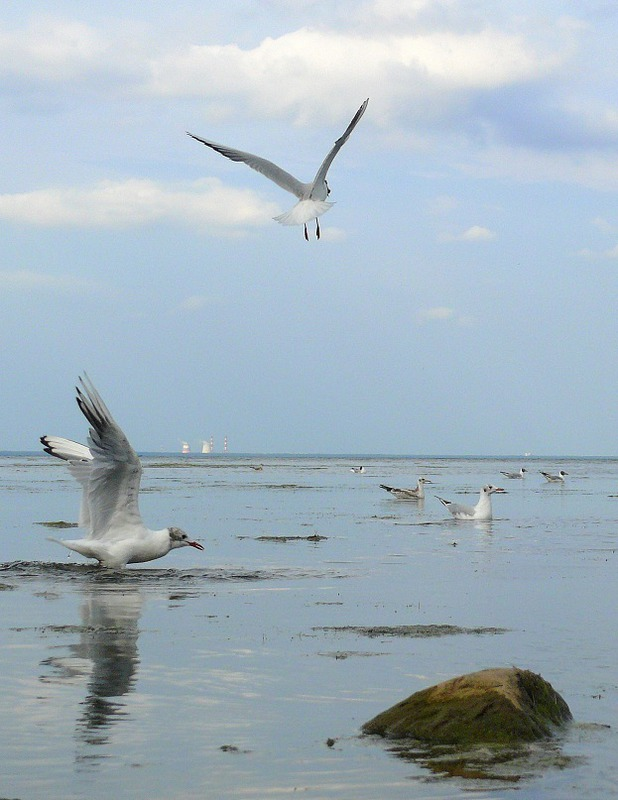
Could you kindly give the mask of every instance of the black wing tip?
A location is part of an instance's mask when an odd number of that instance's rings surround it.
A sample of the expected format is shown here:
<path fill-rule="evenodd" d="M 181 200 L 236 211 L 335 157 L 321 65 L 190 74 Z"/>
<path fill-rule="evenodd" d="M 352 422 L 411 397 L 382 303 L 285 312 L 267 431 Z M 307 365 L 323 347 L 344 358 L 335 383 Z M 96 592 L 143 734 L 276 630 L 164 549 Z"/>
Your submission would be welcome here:
<path fill-rule="evenodd" d="M 49 442 L 49 437 L 46 435 L 40 437 L 40 441 L 43 446 L 43 450 L 48 454 L 57 458 L 64 460 L 62 456 L 57 453 L 53 448 L 53 447 Z"/>
<path fill-rule="evenodd" d="M 96 394 L 96 390 L 85 372 L 84 375 L 79 377 L 80 386 L 75 386 L 76 394 L 76 401 L 80 410 L 86 419 L 95 430 L 101 430 L 105 424 L 105 419 L 101 412 L 97 407 L 96 398 L 91 397 L 93 392 Z"/>

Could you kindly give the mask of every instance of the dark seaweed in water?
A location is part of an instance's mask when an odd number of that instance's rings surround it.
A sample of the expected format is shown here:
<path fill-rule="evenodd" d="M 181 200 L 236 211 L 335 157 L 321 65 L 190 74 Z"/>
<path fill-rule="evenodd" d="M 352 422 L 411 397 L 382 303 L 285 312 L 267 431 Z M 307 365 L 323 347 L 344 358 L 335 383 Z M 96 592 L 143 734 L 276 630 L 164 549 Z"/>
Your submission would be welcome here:
<path fill-rule="evenodd" d="M 50 580 L 61 578 L 67 581 L 110 584 L 149 586 L 159 588 L 179 583 L 201 586 L 205 583 L 282 580 L 300 580 L 308 578 L 342 578 L 347 576 L 339 571 L 286 568 L 247 570 L 226 568 L 208 569 L 198 568 L 192 569 L 130 568 L 123 570 L 110 570 L 91 563 L 40 562 L 14 561 L 0 564 L 0 576 L 4 578 Z"/>
<path fill-rule="evenodd" d="M 62 520 L 58 521 L 46 521 L 36 522 L 35 524 L 51 528 L 58 529 L 62 529 L 75 528 L 79 527 L 78 523 L 74 522 L 68 522 Z"/>
<path fill-rule="evenodd" d="M 361 635 L 373 638 L 393 636 L 394 637 L 407 637 L 422 638 L 464 634 L 473 634 L 480 635 L 505 633 L 508 629 L 489 627 L 468 628 L 446 624 L 431 624 L 429 625 L 368 626 L 334 626 L 314 627 L 313 630 L 337 633 L 349 633 Z"/>

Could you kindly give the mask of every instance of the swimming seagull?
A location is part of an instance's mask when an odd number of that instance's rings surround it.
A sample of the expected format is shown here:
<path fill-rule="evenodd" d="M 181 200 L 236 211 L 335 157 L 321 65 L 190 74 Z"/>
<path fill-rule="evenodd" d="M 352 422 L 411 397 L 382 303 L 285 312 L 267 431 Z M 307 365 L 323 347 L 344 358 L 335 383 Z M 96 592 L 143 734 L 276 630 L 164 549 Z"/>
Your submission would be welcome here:
<path fill-rule="evenodd" d="M 380 488 L 384 489 L 394 496 L 395 498 L 403 500 L 419 500 L 424 499 L 425 495 L 424 488 L 424 484 L 433 482 L 423 477 L 419 477 L 416 488 L 398 488 L 390 487 L 386 485 L 380 484 Z"/>
<path fill-rule="evenodd" d="M 352 466 L 351 471 L 356 474 L 362 474 L 366 471 L 364 466 L 359 466 L 357 467 L 353 467 Z"/>
<path fill-rule="evenodd" d="M 509 472 L 501 471 L 501 474 L 510 479 L 523 479 L 526 472 L 527 472 L 526 468 L 522 467 L 519 472 Z"/>
<path fill-rule="evenodd" d="M 140 460 L 88 377 L 84 375 L 76 389 L 78 406 L 90 424 L 87 446 L 61 437 L 42 436 L 40 440 L 46 452 L 67 462 L 70 472 L 83 488 L 79 525 L 87 529 L 87 537 L 77 540 L 52 540 L 86 557 L 97 559 L 101 566 L 119 569 L 130 563 L 146 562 L 165 556 L 171 549 L 188 546 L 201 550 L 205 549 L 199 542 L 190 540 L 184 531 L 174 526 L 153 532 L 145 527 L 138 506 L 138 496 L 142 471 Z"/>
<path fill-rule="evenodd" d="M 485 485 L 481 490 L 479 500 L 475 506 L 469 506 L 451 502 L 440 497 L 436 498 L 447 508 L 454 518 L 462 520 L 492 520 L 491 494 L 496 493 L 505 493 L 504 489 L 490 485 Z"/>
<path fill-rule="evenodd" d="M 334 203 L 326 201 L 331 191 L 325 178 L 329 168 L 336 156 L 365 112 L 370 99 L 366 99 L 354 116 L 342 136 L 338 138 L 322 163 L 312 182 L 303 183 L 272 162 L 253 154 L 234 149 L 194 135 L 187 131 L 187 135 L 233 161 L 242 162 L 271 180 L 279 186 L 295 195 L 300 200 L 292 209 L 273 218 L 284 225 L 303 225 L 305 240 L 309 240 L 307 222 L 314 218 L 316 222 L 316 239 L 320 238 L 319 216 L 329 210 Z"/>
<path fill-rule="evenodd" d="M 560 470 L 558 474 L 556 475 L 541 471 L 540 472 L 546 479 L 549 482 L 564 482 L 564 478 L 569 474 L 564 471 Z"/>

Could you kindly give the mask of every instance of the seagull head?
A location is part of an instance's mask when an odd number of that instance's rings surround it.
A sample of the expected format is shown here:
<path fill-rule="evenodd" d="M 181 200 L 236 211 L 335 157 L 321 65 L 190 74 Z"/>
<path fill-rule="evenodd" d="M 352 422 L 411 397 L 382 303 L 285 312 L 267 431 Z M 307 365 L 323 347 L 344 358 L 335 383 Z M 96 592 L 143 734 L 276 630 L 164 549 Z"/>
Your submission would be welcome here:
<path fill-rule="evenodd" d="M 170 541 L 171 549 L 187 546 L 193 547 L 199 550 L 204 550 L 204 547 L 199 542 L 190 540 L 187 534 L 182 529 L 175 527 L 169 527 L 168 530 Z"/>
<path fill-rule="evenodd" d="M 495 493 L 506 493 L 506 491 L 502 488 L 491 485 L 485 485 L 482 490 L 483 494 L 488 495 Z"/>
<path fill-rule="evenodd" d="M 418 483 L 425 484 L 431 484 L 434 483 L 430 480 L 424 477 L 419 477 L 418 479 Z"/>

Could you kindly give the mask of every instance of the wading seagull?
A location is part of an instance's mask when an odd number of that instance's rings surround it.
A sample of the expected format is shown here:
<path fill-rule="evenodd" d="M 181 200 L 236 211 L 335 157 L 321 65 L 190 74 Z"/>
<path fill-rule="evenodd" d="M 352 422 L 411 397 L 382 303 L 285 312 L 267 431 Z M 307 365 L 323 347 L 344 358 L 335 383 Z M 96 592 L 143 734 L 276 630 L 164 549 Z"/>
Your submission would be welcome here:
<path fill-rule="evenodd" d="M 449 511 L 455 519 L 466 520 L 492 520 L 491 494 L 496 493 L 505 493 L 504 489 L 490 485 L 486 485 L 481 490 L 479 500 L 475 506 L 469 506 L 456 503 L 437 497 L 440 501 Z"/>
<path fill-rule="evenodd" d="M 326 179 L 326 175 L 333 160 L 346 141 L 366 110 L 369 100 L 368 98 L 360 107 L 343 134 L 336 142 L 322 163 L 313 181 L 308 183 L 303 183 L 272 162 L 264 158 L 204 139 L 187 132 L 189 136 L 231 160 L 237 162 L 243 162 L 298 198 L 299 202 L 290 210 L 273 218 L 284 225 L 304 225 L 304 238 L 308 241 L 307 221 L 316 219 L 316 238 L 320 238 L 319 216 L 329 210 L 334 203 L 326 201 L 330 191 Z"/>
<path fill-rule="evenodd" d="M 541 471 L 540 472 L 546 479 L 549 482 L 564 482 L 564 478 L 569 474 L 564 471 L 560 470 L 558 474 L 556 475 Z"/>
<path fill-rule="evenodd" d="M 86 538 L 77 540 L 52 540 L 88 558 L 97 559 L 101 566 L 118 569 L 129 563 L 147 562 L 165 556 L 171 549 L 188 546 L 203 550 L 203 546 L 196 541 L 191 541 L 184 531 L 174 526 L 153 532 L 144 526 L 138 505 L 138 498 L 142 468 L 140 461 L 123 432 L 114 420 L 99 394 L 85 374 L 76 390 L 78 406 L 90 424 L 87 446 L 61 437 L 42 436 L 40 440 L 46 452 L 67 462 L 70 472 L 83 488 L 79 524 L 88 531 Z"/>
<path fill-rule="evenodd" d="M 423 477 L 420 477 L 417 482 L 417 488 L 395 488 L 380 484 L 380 488 L 384 489 L 396 498 L 402 500 L 419 500 L 424 499 L 425 495 L 424 488 L 424 484 L 433 482 Z"/>
<path fill-rule="evenodd" d="M 523 466 L 518 473 L 509 472 L 501 471 L 501 474 L 510 479 L 523 479 L 525 474 L 527 471 Z"/>

